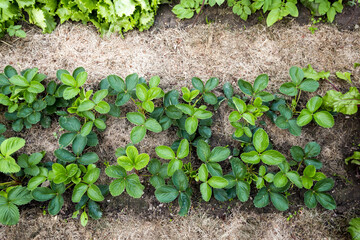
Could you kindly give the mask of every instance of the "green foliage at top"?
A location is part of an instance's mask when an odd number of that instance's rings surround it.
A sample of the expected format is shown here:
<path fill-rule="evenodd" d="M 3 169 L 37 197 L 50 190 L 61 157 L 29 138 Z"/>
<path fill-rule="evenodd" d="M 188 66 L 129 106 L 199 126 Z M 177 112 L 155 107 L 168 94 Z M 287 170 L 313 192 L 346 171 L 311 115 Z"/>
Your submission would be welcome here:
<path fill-rule="evenodd" d="M 228 0 L 226 2 L 228 7 L 232 8 L 234 14 L 238 15 L 242 20 L 247 20 L 249 16 L 257 11 L 262 11 L 263 14 L 267 13 L 266 22 L 267 26 L 270 26 L 287 16 L 298 17 L 299 13 L 297 6 L 298 2 L 297 0 L 289 0 L 285 1 L 275 0 Z M 336 14 L 342 12 L 343 8 L 342 0 L 334 2 L 330 2 L 327 0 L 301 0 L 300 2 L 311 11 L 314 16 L 322 16 L 326 15 L 329 22 L 333 22 Z M 203 1 L 201 0 L 181 0 L 179 4 L 175 5 L 172 10 L 177 17 L 181 19 L 187 19 L 192 18 L 195 12 L 199 15 Z M 205 0 L 204 4 L 212 7 L 216 5 L 220 6 L 224 4 L 226 0 Z"/>
<path fill-rule="evenodd" d="M 109 33 L 116 32 L 122 33 L 136 28 L 142 31 L 150 28 L 153 24 L 159 2 L 156 0 L 140 0 L 136 1 L 106 0 L 97 1 L 89 0 L 78 1 L 74 0 L 51 0 L 47 1 L 39 0 L 4 0 L 0 5 L 0 37 L 4 36 L 7 32 L 10 36 L 26 37 L 25 31 L 21 30 L 19 25 L 13 25 L 19 20 L 23 19 L 28 16 L 29 22 L 36 25 L 42 29 L 44 33 L 50 33 L 56 28 L 56 18 L 60 18 L 60 23 L 70 20 L 83 22 L 84 24 L 90 22 L 97 28 L 102 35 Z"/>

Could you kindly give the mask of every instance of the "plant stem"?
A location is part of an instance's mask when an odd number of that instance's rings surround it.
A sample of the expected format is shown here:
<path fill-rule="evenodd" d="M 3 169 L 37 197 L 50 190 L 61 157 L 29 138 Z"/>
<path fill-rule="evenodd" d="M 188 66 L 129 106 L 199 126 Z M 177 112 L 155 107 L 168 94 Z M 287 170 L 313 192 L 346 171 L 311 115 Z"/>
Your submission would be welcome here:
<path fill-rule="evenodd" d="M 195 102 L 193 105 L 194 108 L 198 102 L 202 99 L 203 95 L 201 95 Z"/>
<path fill-rule="evenodd" d="M 70 185 L 66 187 L 66 190 L 74 185 L 74 183 L 71 183 Z"/>
<path fill-rule="evenodd" d="M 328 78 L 327 80 L 332 86 L 336 91 L 340 92 L 340 91 Z"/>
<path fill-rule="evenodd" d="M 199 15 L 200 15 L 205 3 L 205 0 L 203 0 L 200 10 L 195 19 L 192 25 L 193 28 L 196 23 L 198 19 Z"/>

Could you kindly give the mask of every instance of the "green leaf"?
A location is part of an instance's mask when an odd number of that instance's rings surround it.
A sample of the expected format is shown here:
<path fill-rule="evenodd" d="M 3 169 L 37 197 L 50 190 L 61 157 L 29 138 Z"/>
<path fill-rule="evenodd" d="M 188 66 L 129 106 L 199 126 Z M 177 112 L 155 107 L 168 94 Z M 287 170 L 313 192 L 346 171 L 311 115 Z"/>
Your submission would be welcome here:
<path fill-rule="evenodd" d="M 173 150 L 170 147 L 166 146 L 159 146 L 155 148 L 156 154 L 161 158 L 171 160 L 169 159 L 173 159 L 175 158 L 175 154 Z"/>
<path fill-rule="evenodd" d="M 206 166 L 209 172 L 212 176 L 222 176 L 223 174 L 222 168 L 221 168 L 220 164 L 212 162 L 208 162 L 210 163 L 206 163 Z"/>
<path fill-rule="evenodd" d="M 263 162 L 268 165 L 278 165 L 283 162 L 286 161 L 286 158 L 279 152 L 275 150 L 267 150 L 269 151 L 265 151 L 260 157 Z"/>
<path fill-rule="evenodd" d="M 83 182 L 87 183 L 88 184 L 92 184 L 96 182 L 100 175 L 100 170 L 98 167 L 97 169 L 94 164 L 93 166 L 96 168 L 92 168 L 89 170 L 89 167 L 92 166 L 92 165 L 89 165 L 88 168 L 88 170 L 84 176 L 83 178 Z"/>
<path fill-rule="evenodd" d="M 245 112 L 247 107 L 246 108 L 246 103 L 242 100 L 235 97 L 232 98 L 234 104 L 236 108 L 241 114 Z"/>
<path fill-rule="evenodd" d="M 54 198 L 55 197 L 57 193 L 51 189 L 46 187 L 39 187 L 34 190 L 33 190 L 31 194 L 32 194 L 33 198 L 37 201 L 38 201 L 42 202 L 47 201 Z"/>
<path fill-rule="evenodd" d="M 221 189 L 221 188 L 225 188 L 228 184 L 228 182 L 225 178 L 218 176 L 215 176 L 211 177 L 208 181 L 208 183 L 211 187 Z"/>
<path fill-rule="evenodd" d="M 126 84 L 127 91 L 133 90 L 137 85 L 139 80 L 139 78 L 137 74 L 135 73 L 132 74 L 127 76 L 125 80 Z"/>
<path fill-rule="evenodd" d="M 136 96 L 137 96 L 139 100 L 143 102 L 147 100 L 148 96 L 148 92 L 146 88 L 141 84 L 138 84 L 136 87 Z"/>
<path fill-rule="evenodd" d="M 69 87 L 65 89 L 63 93 L 63 97 L 66 101 L 67 100 L 71 99 L 75 97 L 80 93 L 80 89 L 75 87 Z"/>
<path fill-rule="evenodd" d="M 321 205 L 326 209 L 330 210 L 334 210 L 336 207 L 336 203 L 334 199 L 331 195 L 324 193 L 320 192 L 315 194 L 316 199 L 320 204 Z"/>
<path fill-rule="evenodd" d="M 194 112 L 194 107 L 190 106 L 192 105 L 184 104 L 178 104 L 175 106 L 183 112 L 183 113 L 191 116 L 193 115 L 195 111 Z"/>
<path fill-rule="evenodd" d="M 31 80 L 30 85 L 27 89 L 27 91 L 31 92 L 32 93 L 40 93 L 44 91 L 45 91 L 45 87 L 40 83 L 36 81 L 32 81 Z"/>
<path fill-rule="evenodd" d="M 250 184 L 248 182 L 242 181 L 237 181 L 236 184 L 236 194 L 238 198 L 241 202 L 245 202 L 249 199 L 250 193 Z"/>
<path fill-rule="evenodd" d="M 64 149 L 58 149 L 54 151 L 54 153 L 55 157 L 65 162 L 72 162 L 76 160 L 76 158 L 73 154 L 68 151 Z"/>
<path fill-rule="evenodd" d="M 121 166 L 113 165 L 115 166 L 110 166 L 105 169 L 105 171 L 106 175 L 112 178 L 123 178 L 127 175 L 126 174 L 125 168 L 124 170 Z"/>
<path fill-rule="evenodd" d="M 319 144 L 315 142 L 310 142 L 305 146 L 304 150 L 306 157 L 315 157 L 319 155 L 321 151 L 321 148 Z"/>
<path fill-rule="evenodd" d="M 318 96 L 314 96 L 316 97 L 312 97 L 307 103 L 306 106 L 308 110 L 312 113 L 313 113 L 318 110 L 321 106 L 323 102 L 322 98 Z"/>
<path fill-rule="evenodd" d="M 209 162 L 218 162 L 223 161 L 229 157 L 231 153 L 230 149 L 223 147 L 216 147 L 211 151 L 210 155 L 209 159 L 208 157 Z"/>
<path fill-rule="evenodd" d="M 251 84 L 248 82 L 241 79 L 239 79 L 238 84 L 239 87 L 241 91 L 247 95 L 252 96 L 254 92 L 254 91 Z"/>
<path fill-rule="evenodd" d="M 307 79 L 303 80 L 299 86 L 299 89 L 303 91 L 311 92 L 315 92 L 319 87 L 319 82 L 312 79 Z"/>
<path fill-rule="evenodd" d="M 76 185 L 73 190 L 72 198 L 72 202 L 76 202 L 75 203 L 80 201 L 82 197 L 86 192 L 88 188 L 88 185 L 87 185 L 83 183 L 80 183 Z"/>
<path fill-rule="evenodd" d="M 317 201 L 315 195 L 313 191 L 309 190 L 310 191 L 306 191 L 304 195 L 304 201 L 306 206 L 311 209 L 316 207 L 317 203 Z"/>
<path fill-rule="evenodd" d="M 201 79 L 197 78 L 198 77 L 193 77 L 192 80 L 192 85 L 193 85 L 195 89 L 199 90 L 201 93 L 204 92 L 204 85 Z"/>
<path fill-rule="evenodd" d="M 109 113 L 109 112 L 111 109 L 110 105 L 106 102 L 105 101 L 101 101 L 95 106 L 95 110 L 99 113 L 101 114 L 105 114 Z"/>
<path fill-rule="evenodd" d="M 299 173 L 295 171 L 289 171 L 291 172 L 287 172 L 286 175 L 289 180 L 299 188 L 302 188 L 303 187 L 301 179 Z"/>
<path fill-rule="evenodd" d="M 205 182 L 207 181 L 208 177 L 208 172 L 207 168 L 205 164 L 202 164 L 199 169 L 198 172 L 198 176 L 200 181 Z"/>
<path fill-rule="evenodd" d="M 137 171 L 138 170 L 145 168 L 149 162 L 150 158 L 148 154 L 143 153 L 139 155 L 136 158 L 134 163 L 135 163 L 134 167 Z"/>
<path fill-rule="evenodd" d="M 317 182 L 314 187 L 313 190 L 317 192 L 324 192 L 329 191 L 333 188 L 334 184 L 334 180 L 330 178 L 327 178 L 323 179 Z"/>
<path fill-rule="evenodd" d="M 347 230 L 351 235 L 353 240 L 358 240 L 360 235 L 360 218 L 358 217 L 359 218 L 354 218 L 350 220 L 348 229 Z"/>
<path fill-rule="evenodd" d="M 17 72 L 12 66 L 8 65 L 4 68 L 4 72 L 7 77 L 10 78 L 18 74 Z"/>
<path fill-rule="evenodd" d="M 130 135 L 131 141 L 135 144 L 139 143 L 144 138 L 146 134 L 146 128 L 143 126 L 135 126 L 132 130 Z"/>
<path fill-rule="evenodd" d="M 18 75 L 16 75 L 14 76 L 10 78 L 9 77 L 9 81 L 13 84 L 17 86 L 23 87 L 27 87 L 29 86 L 29 82 L 27 81 L 25 77 Z"/>
<path fill-rule="evenodd" d="M 301 127 L 306 125 L 311 122 L 311 121 L 313 118 L 312 113 L 307 109 L 303 109 L 297 119 L 297 125 Z"/>
<path fill-rule="evenodd" d="M 112 182 L 111 182 L 109 186 L 109 190 L 112 196 L 118 196 L 122 194 L 125 189 L 126 183 L 124 179 L 117 179 Z"/>
<path fill-rule="evenodd" d="M 325 111 L 321 111 L 314 114 L 314 116 L 315 122 L 322 127 L 327 128 L 332 128 L 334 125 L 334 119 L 332 115 L 329 112 Z"/>
<path fill-rule="evenodd" d="M 155 187 L 156 190 L 158 188 L 165 185 L 165 180 L 161 177 L 157 175 L 153 175 L 155 176 L 150 177 L 149 181 L 151 185 Z"/>
<path fill-rule="evenodd" d="M 90 199 L 94 201 L 103 201 L 104 199 L 104 197 L 101 192 L 99 188 L 99 187 L 94 184 L 91 184 L 87 190 L 87 194 Z"/>
<path fill-rule="evenodd" d="M 231 83 L 227 82 L 225 82 L 223 86 L 223 90 L 224 94 L 227 99 L 231 99 L 233 95 L 234 91 L 232 86 Z"/>
<path fill-rule="evenodd" d="M 177 152 L 177 154 L 176 154 L 179 159 L 182 159 L 188 156 L 189 152 L 189 144 L 188 140 L 184 139 L 182 139 L 179 145 Z"/>
<path fill-rule="evenodd" d="M 108 94 L 108 90 L 106 89 L 101 89 L 103 90 L 99 90 L 94 94 L 93 98 L 93 101 L 95 104 L 99 104 Z"/>
<path fill-rule="evenodd" d="M 197 131 L 198 123 L 198 119 L 195 117 L 188 117 L 185 122 L 185 128 L 187 132 L 187 133 L 191 135 L 191 134 L 195 133 L 196 129 Z"/>
<path fill-rule="evenodd" d="M 74 87 L 75 88 L 77 87 L 77 83 L 73 76 L 72 76 L 69 74 L 64 73 L 59 77 L 61 77 L 60 80 L 62 83 L 68 86 Z"/>
<path fill-rule="evenodd" d="M 59 122 L 60 126 L 66 130 L 72 132 L 76 132 L 80 131 L 81 125 L 80 121 L 75 117 L 60 117 Z"/>
<path fill-rule="evenodd" d="M 306 167 L 303 172 L 304 176 L 306 176 L 310 178 L 314 177 L 316 172 L 316 168 L 312 165 L 310 165 Z"/>
<path fill-rule="evenodd" d="M 85 147 L 87 143 L 87 137 L 85 137 L 80 134 L 78 134 L 73 141 L 72 146 L 73 153 L 77 155 L 77 156 L 81 155 L 81 154 L 85 148 Z"/>
<path fill-rule="evenodd" d="M 7 199 L 1 196 L 0 197 L 0 223 L 4 224 L 5 225 L 16 225 L 19 220 L 20 215 L 17 206 L 12 203 L 8 202 Z"/>
<path fill-rule="evenodd" d="M 26 187 L 19 186 L 14 188 L 13 188 L 8 192 L 8 196 L 7 197 L 9 202 L 10 202 L 16 205 L 24 205 L 30 202 L 33 198 L 30 191 L 27 189 L 26 188 Z"/>
<path fill-rule="evenodd" d="M 27 187 L 27 189 L 31 191 L 35 189 L 42 183 L 46 181 L 47 177 L 43 176 L 34 176 L 36 177 L 32 177 L 29 181 Z"/>
<path fill-rule="evenodd" d="M 305 155 L 304 151 L 301 147 L 297 146 L 292 146 L 290 150 L 291 155 L 294 160 L 298 162 L 301 162 L 303 159 Z"/>
<path fill-rule="evenodd" d="M 261 153 L 261 152 L 265 151 L 269 144 L 269 140 L 268 135 L 264 130 L 260 128 L 255 133 L 253 137 L 253 144 L 257 152 Z"/>
<path fill-rule="evenodd" d="M 278 188 L 283 188 L 281 187 L 287 186 L 285 185 L 289 182 L 288 181 L 287 175 L 282 172 L 278 172 L 275 176 L 273 180 L 274 185 Z"/>
<path fill-rule="evenodd" d="M 136 112 L 130 112 L 126 114 L 127 119 L 132 123 L 136 125 L 141 125 L 145 124 L 145 120 L 146 120 L 144 115 L 140 113 Z"/>
<path fill-rule="evenodd" d="M 50 215 L 57 215 L 60 211 L 62 207 L 64 204 L 64 198 L 60 195 L 58 195 L 50 201 L 48 205 L 48 211 Z"/>
<path fill-rule="evenodd" d="M 303 186 L 305 189 L 310 189 L 313 185 L 313 181 L 311 177 L 303 176 L 301 178 Z"/>
<path fill-rule="evenodd" d="M 280 211 L 285 211 L 289 208 L 289 204 L 287 198 L 281 194 L 273 192 L 270 192 L 270 197 L 271 201 L 277 210 L 278 209 Z"/>
<path fill-rule="evenodd" d="M 246 166 L 245 166 L 239 158 L 231 158 L 230 161 L 232 169 L 232 170 L 234 174 L 237 179 L 243 179 L 245 177 L 247 170 Z"/>
<path fill-rule="evenodd" d="M 288 121 L 289 120 L 284 117 L 284 116 L 280 116 L 276 118 L 275 122 L 276 126 L 280 128 L 281 129 L 287 129 L 291 126 L 290 125 Z"/>
<path fill-rule="evenodd" d="M 160 82 L 160 77 L 158 76 L 154 76 L 150 78 L 149 84 L 150 88 L 154 88 L 158 86 Z"/>
<path fill-rule="evenodd" d="M 125 92 L 126 88 L 126 86 L 123 80 L 119 77 L 115 75 L 109 75 L 107 78 L 108 82 L 112 89 L 113 89 L 118 92 Z"/>
<path fill-rule="evenodd" d="M 252 125 L 255 125 L 255 121 L 256 119 L 254 115 L 251 113 L 247 112 L 243 114 L 243 118 L 249 123 Z"/>
<path fill-rule="evenodd" d="M 149 163 L 148 166 L 148 170 L 152 175 L 156 175 L 160 170 L 161 166 L 161 162 L 157 159 L 156 158 L 152 158 Z"/>
<path fill-rule="evenodd" d="M 177 159 L 172 159 L 169 163 L 167 169 L 167 174 L 168 176 L 172 176 L 176 171 L 181 169 L 183 165 L 183 162 L 181 160 Z"/>
<path fill-rule="evenodd" d="M 200 186 L 200 190 L 203 200 L 207 202 L 210 200 L 212 194 L 212 190 L 210 186 L 206 183 L 202 183 Z"/>
<path fill-rule="evenodd" d="M 296 96 L 298 92 L 298 91 L 295 84 L 291 82 L 286 82 L 288 83 L 285 83 L 281 85 L 279 91 L 280 89 L 280 92 L 286 95 L 291 96 Z"/>
<path fill-rule="evenodd" d="M 88 221 L 88 217 L 86 211 L 83 211 L 80 217 L 80 222 L 83 227 L 85 227 L 86 226 Z"/>
<path fill-rule="evenodd" d="M 119 93 L 117 96 L 117 98 L 115 102 L 115 105 L 118 106 L 122 106 L 128 102 L 131 98 L 131 95 L 128 93 Z"/>
<path fill-rule="evenodd" d="M 144 125 L 145 128 L 153 132 L 158 133 L 162 131 L 162 127 L 161 126 L 158 122 L 158 121 L 152 118 L 148 118 L 150 119 L 147 119 Z"/>
<path fill-rule="evenodd" d="M 255 80 L 253 87 L 254 92 L 258 92 L 263 90 L 267 87 L 269 79 L 268 75 L 266 74 L 262 74 L 258 76 Z"/>
<path fill-rule="evenodd" d="M 159 201 L 165 203 L 169 203 L 173 201 L 178 197 L 179 193 L 179 191 L 172 186 L 161 186 L 160 188 L 156 189 L 155 194 L 155 195 L 158 200 Z"/>
<path fill-rule="evenodd" d="M 80 87 L 86 82 L 88 74 L 87 75 L 87 71 L 86 73 L 83 68 L 81 69 L 84 71 L 82 71 L 75 76 L 73 77 L 76 77 L 76 87 Z M 75 69 L 74 73 L 76 71 Z"/>
<path fill-rule="evenodd" d="M 274 8 L 276 9 L 271 10 L 268 15 L 266 21 L 268 27 L 272 26 L 274 23 L 281 19 L 281 13 L 279 8 Z"/>
<path fill-rule="evenodd" d="M 212 113 L 209 111 L 208 111 L 201 109 L 197 109 L 194 114 L 193 117 L 200 119 L 208 119 L 212 117 Z"/>
<path fill-rule="evenodd" d="M 295 3 L 291 2 L 286 2 L 285 7 L 289 12 L 290 15 L 294 17 L 298 17 L 299 13 Z"/>
<path fill-rule="evenodd" d="M 253 201 L 255 207 L 260 208 L 267 206 L 269 203 L 269 194 L 266 188 L 265 187 L 261 189 L 260 189 L 256 196 L 255 197 Z"/>
<path fill-rule="evenodd" d="M 92 164 L 96 163 L 99 159 L 99 157 L 96 153 L 92 152 L 87 152 L 89 153 L 86 153 L 80 157 L 77 161 L 79 164 L 86 165 Z"/>
<path fill-rule="evenodd" d="M 140 183 L 139 177 L 135 174 L 132 174 L 127 177 L 126 186 L 126 190 L 129 195 L 134 198 L 139 198 L 143 195 L 143 191 L 145 187 Z"/>
<path fill-rule="evenodd" d="M 9 156 L 20 149 L 25 145 L 25 140 L 21 138 L 16 137 L 12 137 L 2 142 L 0 147 L 2 155 L 7 156 Z"/>
<path fill-rule="evenodd" d="M 85 137 L 90 134 L 90 133 L 92 130 L 93 126 L 93 122 L 89 121 L 91 122 L 87 122 L 82 126 L 81 130 L 81 134 L 84 138 Z"/>
<path fill-rule="evenodd" d="M 211 78 L 206 82 L 205 86 L 205 90 L 204 88 L 205 92 L 206 92 L 210 91 L 217 87 L 219 83 L 219 79 L 217 78 Z"/>
<path fill-rule="evenodd" d="M 294 84 L 299 85 L 304 78 L 304 73 L 302 69 L 298 67 L 294 66 L 290 68 L 289 73 L 290 76 L 293 83 L 296 83 Z"/>
<path fill-rule="evenodd" d="M 208 161 L 208 160 L 210 156 L 210 148 L 208 144 L 204 141 L 203 140 L 199 140 L 197 146 L 197 154 L 200 159 L 201 160 L 205 162 Z"/>
<path fill-rule="evenodd" d="M 215 94 L 210 92 L 207 92 L 203 94 L 204 101 L 209 104 L 214 105 L 218 102 L 218 100 Z"/>
<path fill-rule="evenodd" d="M 189 211 L 191 203 L 191 202 L 190 198 L 187 193 L 181 192 L 179 196 L 178 201 L 180 209 L 178 214 L 180 215 L 178 216 L 186 216 Z"/>
<path fill-rule="evenodd" d="M 174 185 L 177 189 L 181 191 L 185 191 L 188 187 L 189 183 L 188 184 L 188 180 L 185 174 L 182 170 L 178 169 L 180 170 L 175 171 L 173 175 L 172 176 L 172 181 Z"/>
<path fill-rule="evenodd" d="M 246 163 L 253 164 L 258 164 L 260 162 L 260 158 L 259 154 L 255 151 L 251 151 L 249 152 L 245 152 L 241 154 L 241 160 Z"/>

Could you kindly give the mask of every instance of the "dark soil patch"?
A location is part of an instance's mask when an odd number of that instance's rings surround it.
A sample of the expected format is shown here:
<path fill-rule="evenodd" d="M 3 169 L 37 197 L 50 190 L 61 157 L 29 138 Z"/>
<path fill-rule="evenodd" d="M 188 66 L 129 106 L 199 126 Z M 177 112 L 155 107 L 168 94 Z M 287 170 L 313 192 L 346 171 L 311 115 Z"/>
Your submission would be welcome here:
<path fill-rule="evenodd" d="M 195 24 L 210 24 L 215 22 L 227 25 L 230 29 L 239 28 L 245 29 L 253 26 L 257 24 L 262 24 L 266 25 L 266 15 L 259 11 L 256 12 L 250 15 L 247 21 L 242 20 L 241 18 L 232 12 L 232 9 L 223 4 L 223 6 L 216 6 L 212 7 L 208 6 L 204 7 L 202 12 L 196 20 L 196 13 L 193 18 L 181 20 L 177 18 L 175 14 L 171 12 L 171 10 L 175 4 L 164 4 L 159 7 L 154 26 L 156 28 L 173 28 L 178 27 L 182 28 L 192 26 Z M 360 21 L 360 7 L 352 7 L 345 5 L 342 13 L 338 13 L 333 23 L 341 30 L 353 30 L 357 27 L 359 27 Z M 308 25 L 312 23 L 311 19 L 312 17 L 310 10 L 301 4 L 298 4 L 299 16 L 295 18 L 291 17 L 287 17 L 275 24 L 285 24 L 291 21 L 295 21 L 301 25 Z"/>

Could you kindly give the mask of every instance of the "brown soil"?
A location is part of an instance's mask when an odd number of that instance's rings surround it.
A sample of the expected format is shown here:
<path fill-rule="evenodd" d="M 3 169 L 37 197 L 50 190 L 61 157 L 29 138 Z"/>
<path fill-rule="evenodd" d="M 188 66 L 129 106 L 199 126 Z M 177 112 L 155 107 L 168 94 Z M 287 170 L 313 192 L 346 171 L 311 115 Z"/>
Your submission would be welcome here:
<path fill-rule="evenodd" d="M 18 69 L 36 67 L 54 80 L 57 68 L 71 70 L 83 65 L 89 74 L 88 87 L 96 87 L 103 78 L 110 74 L 117 74 L 123 77 L 134 72 L 146 77 L 158 75 L 162 78 L 161 87 L 167 90 L 190 85 L 191 77 L 196 76 L 204 79 L 214 76 L 220 77 L 220 85 L 229 80 L 235 88 L 239 77 L 252 82 L 260 73 L 267 73 L 270 77 L 269 91 L 276 92 L 281 84 L 289 80 L 288 69 L 294 65 L 303 67 L 310 63 L 318 71 L 324 70 L 332 72 L 331 80 L 344 91 L 350 86 L 334 77 L 336 71 L 352 71 L 354 83 L 359 87 L 360 69 L 353 70 L 352 64 L 360 61 L 360 30 L 348 31 L 346 26 L 338 28 L 322 24 L 314 35 L 308 30 L 309 22 L 301 22 L 307 15 L 296 20 L 288 19 L 269 28 L 257 23 L 257 18 L 250 19 L 250 25 L 243 26 L 244 22 L 224 13 L 224 9 L 211 10 L 207 19 L 215 20 L 218 15 L 225 17 L 210 24 L 203 24 L 205 13 L 201 16 L 195 26 L 191 27 L 191 20 L 183 22 L 176 20 L 164 6 L 161 10 L 155 27 L 145 33 L 129 32 L 124 39 L 116 35 L 101 39 L 93 27 L 76 24 L 65 24 L 59 27 L 51 34 L 44 35 L 34 28 L 30 28 L 26 39 L 14 40 L 6 39 L 0 45 L 0 70 L 10 63 Z M 323 147 L 319 159 L 324 163 L 323 172 L 336 180 L 336 184 L 332 193 L 339 207 L 333 211 L 326 211 L 319 207 L 314 210 L 307 209 L 302 202 L 302 190 L 290 197 L 291 209 L 283 213 L 276 211 L 272 206 L 256 210 L 251 201 L 243 204 L 238 201 L 223 203 L 212 200 L 208 203 L 202 202 L 196 190 L 193 199 L 193 203 L 189 216 L 184 218 L 177 216 L 177 204 L 160 204 L 154 196 L 152 187 L 147 184 L 144 196 L 139 199 L 132 199 L 124 194 L 120 197 L 107 199 L 102 205 L 104 216 L 100 221 L 90 221 L 86 228 L 80 227 L 79 220 L 71 218 L 74 207 L 68 200 L 58 217 L 43 215 L 40 207 L 47 204 L 32 203 L 21 208 L 21 219 L 18 225 L 10 227 L 0 226 L 0 239 L 197 239 L 347 239 L 346 227 L 350 218 L 360 214 L 360 183 L 354 166 L 346 166 L 343 160 L 353 152 L 360 141 L 360 123 L 359 114 L 347 117 L 340 115 L 336 117 L 336 125 L 331 129 L 325 129 L 312 125 L 305 127 L 301 136 L 297 137 L 277 128 L 266 119 L 266 129 L 276 149 L 289 157 L 289 148 L 294 145 L 304 146 L 308 141 L 316 141 Z M 102 157 L 98 165 L 104 170 L 103 161 L 115 162 L 115 148 L 128 144 L 131 127 L 124 119 L 110 118 L 107 123 L 108 127 L 100 136 L 100 145 L 94 149 Z M 56 121 L 49 130 L 36 126 L 17 135 L 25 138 L 27 142 L 24 151 L 28 153 L 43 150 L 47 151 L 46 160 L 54 160 L 53 151 L 58 147 L 53 132 L 60 133 Z M 227 145 L 239 148 L 239 143 L 231 139 L 232 128 L 227 120 L 230 109 L 223 104 L 216 115 L 211 146 Z M 176 139 L 172 129 L 159 134 L 150 134 L 138 145 L 139 151 L 155 156 L 154 147 L 160 145 L 167 145 Z M 321 95 L 333 87 L 323 80 L 317 94 Z M 122 108 L 123 114 L 135 109 L 131 103 Z M 336 20 L 339 26 L 346 17 L 340 14 Z M 104 183 L 110 180 L 103 174 L 100 181 Z M 303 96 L 305 102 L 316 93 Z M 359 23 L 357 9 L 354 15 Z M 291 213 L 295 217 L 286 220 Z M 220 87 L 216 93 L 222 93 Z"/>

